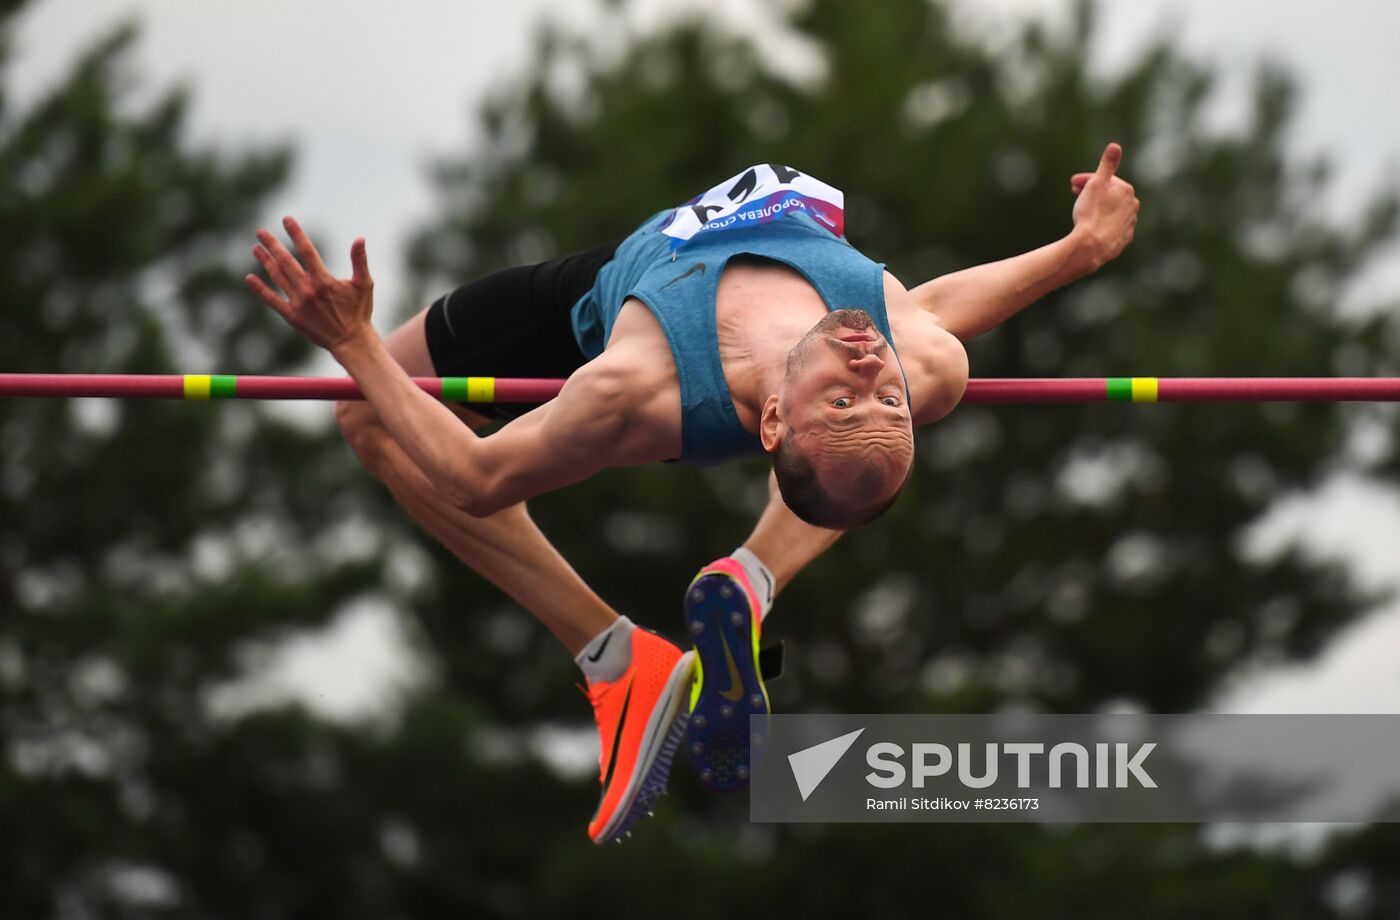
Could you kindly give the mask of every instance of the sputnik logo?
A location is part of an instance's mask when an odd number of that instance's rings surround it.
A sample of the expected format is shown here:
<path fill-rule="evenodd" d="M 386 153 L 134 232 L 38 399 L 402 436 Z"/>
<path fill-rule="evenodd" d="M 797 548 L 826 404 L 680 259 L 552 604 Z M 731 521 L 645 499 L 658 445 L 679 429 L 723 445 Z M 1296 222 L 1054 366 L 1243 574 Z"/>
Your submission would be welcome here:
<path fill-rule="evenodd" d="M 801 797 L 804 803 L 826 777 L 865 729 L 862 728 L 788 755 L 788 759 Z"/>

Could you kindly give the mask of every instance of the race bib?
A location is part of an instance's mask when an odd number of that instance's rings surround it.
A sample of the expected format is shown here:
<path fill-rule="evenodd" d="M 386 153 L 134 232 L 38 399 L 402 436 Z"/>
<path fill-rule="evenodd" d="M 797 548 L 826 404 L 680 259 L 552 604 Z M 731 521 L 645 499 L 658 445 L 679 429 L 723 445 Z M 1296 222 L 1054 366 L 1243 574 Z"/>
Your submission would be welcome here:
<path fill-rule="evenodd" d="M 678 248 L 699 235 L 767 223 L 795 209 L 809 214 L 817 223 L 839 238 L 844 232 L 844 197 L 841 191 L 815 178 L 785 166 L 759 163 L 675 209 L 660 230 L 671 239 L 672 250 Z"/>

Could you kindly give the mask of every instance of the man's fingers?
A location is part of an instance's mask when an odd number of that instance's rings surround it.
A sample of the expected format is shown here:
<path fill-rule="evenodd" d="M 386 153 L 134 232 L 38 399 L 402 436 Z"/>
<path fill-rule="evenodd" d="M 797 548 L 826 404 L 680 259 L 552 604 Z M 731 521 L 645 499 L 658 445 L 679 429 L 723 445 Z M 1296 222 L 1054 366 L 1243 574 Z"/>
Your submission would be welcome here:
<path fill-rule="evenodd" d="M 325 275 L 329 274 L 316 248 L 298 222 L 290 216 L 283 218 L 283 224 L 297 251 L 308 273 L 315 275 Z"/>
<path fill-rule="evenodd" d="M 305 278 L 306 273 L 296 259 L 274 235 L 266 230 L 259 230 L 257 235 L 259 240 L 275 262 L 283 277 L 273 279 L 290 295 L 296 286 Z M 289 288 L 288 283 L 294 286 Z"/>
<path fill-rule="evenodd" d="M 1106 146 L 1097 169 L 1095 173 L 1077 173 L 1071 176 L 1071 192 L 1076 195 L 1081 193 L 1091 180 L 1098 180 L 1101 185 L 1105 187 L 1114 182 L 1116 171 L 1121 163 L 1122 151 L 1121 145 L 1115 142 L 1111 142 Z M 1117 181 L 1131 190 L 1131 186 L 1121 180 Z"/>
<path fill-rule="evenodd" d="M 1108 144 L 1102 156 L 1096 174 L 1100 178 L 1107 180 L 1112 178 L 1121 161 L 1122 149 L 1115 141 Z"/>
<path fill-rule="evenodd" d="M 292 282 L 286 275 L 281 265 L 267 248 L 261 245 L 253 246 L 253 254 L 255 258 L 264 269 L 273 282 L 289 296 L 293 293 Z"/>
<path fill-rule="evenodd" d="M 356 286 L 363 288 L 371 287 L 373 283 L 369 270 L 367 261 L 366 244 L 364 238 L 357 238 L 352 245 L 351 252 L 351 258 L 353 274 L 352 281 Z"/>
<path fill-rule="evenodd" d="M 250 274 L 244 279 L 248 285 L 258 297 L 285 318 L 287 317 L 289 308 L 286 302 L 261 279 L 256 275 Z"/>

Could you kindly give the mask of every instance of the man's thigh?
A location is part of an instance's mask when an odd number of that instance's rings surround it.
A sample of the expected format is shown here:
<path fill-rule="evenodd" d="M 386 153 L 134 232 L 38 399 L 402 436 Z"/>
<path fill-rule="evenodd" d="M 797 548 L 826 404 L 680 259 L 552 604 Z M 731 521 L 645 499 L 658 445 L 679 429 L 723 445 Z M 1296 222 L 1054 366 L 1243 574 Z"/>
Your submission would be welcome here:
<path fill-rule="evenodd" d="M 407 359 L 441 377 L 567 378 L 587 361 L 577 342 L 572 323 L 572 307 L 594 286 L 598 272 L 612 257 L 619 244 L 615 243 L 536 264 L 504 269 L 475 280 L 444 295 L 401 330 Z M 535 408 L 529 404 L 475 405 L 474 414 L 493 421 L 509 421 Z"/>

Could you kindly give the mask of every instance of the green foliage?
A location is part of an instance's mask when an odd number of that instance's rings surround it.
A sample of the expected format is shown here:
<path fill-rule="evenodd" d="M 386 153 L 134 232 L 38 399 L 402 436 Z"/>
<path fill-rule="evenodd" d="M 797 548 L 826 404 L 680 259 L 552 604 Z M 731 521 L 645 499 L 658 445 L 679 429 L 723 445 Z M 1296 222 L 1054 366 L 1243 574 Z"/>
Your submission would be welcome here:
<path fill-rule="evenodd" d="M 359 475 L 338 437 L 287 423 L 259 407 L 126 402 L 10 400 L 0 407 L 0 823 L 0 917 L 126 915 L 114 881 L 129 867 L 174 865 L 167 857 L 199 840 L 210 822 L 183 786 L 205 783 L 204 763 L 242 730 L 211 718 L 204 695 L 217 683 L 242 674 L 245 652 L 301 628 L 323 624 L 346 602 L 382 584 L 379 559 L 326 553 L 318 540 L 364 504 Z M 167 373 L 236 367 L 247 373 L 290 372 L 311 350 L 250 300 L 240 280 L 255 207 L 286 177 L 291 157 L 285 149 L 227 153 L 191 148 L 183 136 L 188 97 L 180 90 L 138 105 L 130 89 L 127 58 L 136 30 L 125 25 L 90 48 L 59 82 L 23 111 L 8 103 L 0 113 L 0 303 L 0 365 L 5 371 Z"/>

